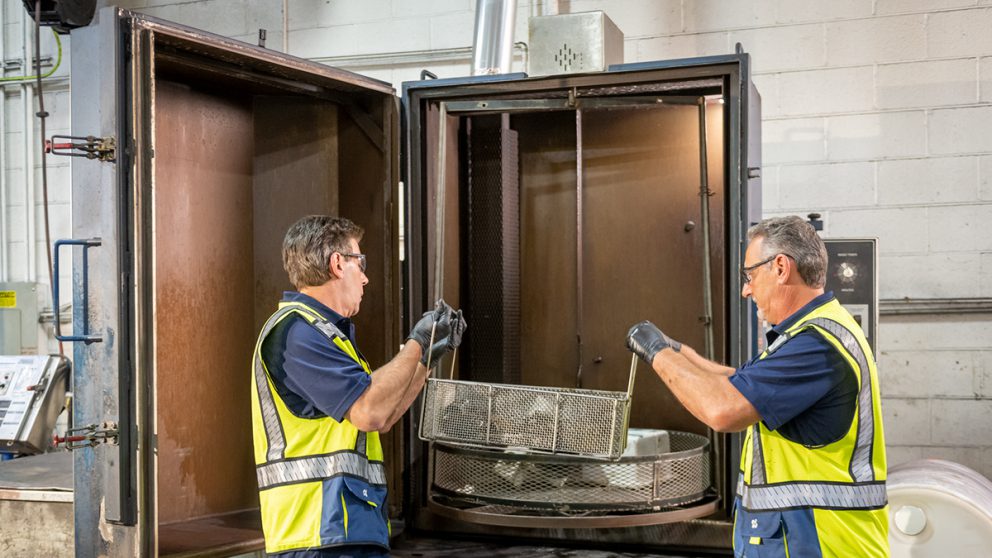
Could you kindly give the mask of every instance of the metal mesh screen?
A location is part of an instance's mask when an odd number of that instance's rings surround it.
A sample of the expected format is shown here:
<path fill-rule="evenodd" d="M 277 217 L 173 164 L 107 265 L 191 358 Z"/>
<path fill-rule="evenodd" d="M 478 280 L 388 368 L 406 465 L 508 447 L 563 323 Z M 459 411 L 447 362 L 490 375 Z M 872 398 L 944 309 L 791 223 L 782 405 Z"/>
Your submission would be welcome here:
<path fill-rule="evenodd" d="M 467 251 L 468 291 L 465 298 L 466 310 L 474 325 L 467 333 L 467 367 L 474 381 L 520 383 L 520 233 L 519 182 L 517 132 L 501 126 L 502 118 L 498 117 L 476 117 L 471 119 L 468 164 Z"/>
<path fill-rule="evenodd" d="M 625 392 L 616 392 L 492 384 L 436 379 L 430 379 L 425 393 L 419 436 L 426 441 L 443 441 L 463 445 L 487 448 L 511 448 L 540 453 L 571 454 L 588 457 L 618 459 L 625 448 L 627 433 L 626 425 L 631 401 Z"/>
<path fill-rule="evenodd" d="M 654 457 L 621 458 L 620 462 L 606 462 L 564 457 L 520 455 L 504 452 L 458 448 L 439 444 L 434 445 L 433 489 L 440 493 L 486 503 L 538 509 L 644 510 L 685 505 L 702 499 L 709 489 L 710 473 L 709 444 L 707 438 L 694 434 L 670 431 L 671 451 Z"/>

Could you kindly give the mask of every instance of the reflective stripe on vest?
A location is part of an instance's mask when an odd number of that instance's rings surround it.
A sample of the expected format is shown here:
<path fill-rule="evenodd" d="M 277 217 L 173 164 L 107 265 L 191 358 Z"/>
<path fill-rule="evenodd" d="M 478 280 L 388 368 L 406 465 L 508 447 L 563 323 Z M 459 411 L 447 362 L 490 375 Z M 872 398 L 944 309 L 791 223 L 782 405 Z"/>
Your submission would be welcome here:
<path fill-rule="evenodd" d="M 288 484 L 318 481 L 340 475 L 347 475 L 365 480 L 372 485 L 386 486 L 385 470 L 382 462 L 369 462 L 363 454 L 349 451 L 343 451 L 329 455 L 306 457 L 268 463 L 258 466 L 256 471 L 260 490 Z"/>
<path fill-rule="evenodd" d="M 884 481 L 863 484 L 834 483 L 816 482 L 793 482 L 759 486 L 747 485 L 742 482 L 738 484 L 738 494 L 744 507 L 749 510 L 780 510 L 792 508 L 811 507 L 830 509 L 877 509 L 885 506 L 887 502 L 886 489 Z"/>

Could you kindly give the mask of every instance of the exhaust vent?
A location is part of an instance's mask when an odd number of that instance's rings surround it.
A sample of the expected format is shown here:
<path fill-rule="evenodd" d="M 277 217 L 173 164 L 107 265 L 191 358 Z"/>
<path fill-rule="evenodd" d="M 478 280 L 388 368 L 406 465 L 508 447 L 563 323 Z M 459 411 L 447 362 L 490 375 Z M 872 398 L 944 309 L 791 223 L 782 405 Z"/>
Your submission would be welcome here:
<path fill-rule="evenodd" d="M 604 12 L 595 11 L 572 14 L 533 17 L 529 19 L 528 74 L 533 76 L 606 71 L 610 65 L 623 63 L 623 34 Z"/>

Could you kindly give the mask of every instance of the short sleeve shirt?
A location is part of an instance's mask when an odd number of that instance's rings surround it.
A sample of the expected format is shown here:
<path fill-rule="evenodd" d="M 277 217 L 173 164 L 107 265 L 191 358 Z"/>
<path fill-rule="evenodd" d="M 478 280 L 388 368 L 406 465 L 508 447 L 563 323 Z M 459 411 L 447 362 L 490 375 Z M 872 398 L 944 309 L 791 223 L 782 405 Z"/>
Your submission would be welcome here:
<path fill-rule="evenodd" d="M 262 356 L 279 394 L 291 412 L 298 417 L 313 418 L 328 416 L 340 422 L 354 403 L 370 385 L 371 379 L 361 365 L 298 315 L 292 315 L 279 322 L 262 345 Z M 339 328 L 357 349 L 354 324 L 350 319 L 342 316 L 308 295 L 296 292 L 285 292 L 282 301 L 287 302 L 300 302 L 310 307 Z"/>
<path fill-rule="evenodd" d="M 730 381 L 756 409 L 767 428 L 779 432 L 789 440 L 808 446 L 820 446 L 839 440 L 849 429 L 855 413 L 858 382 L 855 373 L 839 351 L 816 330 L 807 329 L 788 340 L 776 351 L 764 359 L 756 357 L 742 366 L 730 377 Z M 772 327 L 765 335 L 769 346 L 803 316 L 818 307 L 833 300 L 833 292 L 828 292 L 817 297 L 779 324 Z"/>

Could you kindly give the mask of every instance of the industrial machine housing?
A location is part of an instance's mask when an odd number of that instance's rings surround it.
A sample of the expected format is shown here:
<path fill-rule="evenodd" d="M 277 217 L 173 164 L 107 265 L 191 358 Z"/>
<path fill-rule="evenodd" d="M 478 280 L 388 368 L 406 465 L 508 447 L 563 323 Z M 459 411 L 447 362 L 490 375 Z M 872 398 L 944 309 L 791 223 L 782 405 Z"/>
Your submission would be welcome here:
<path fill-rule="evenodd" d="M 597 73 L 529 78 L 521 74 L 405 83 L 401 101 L 383 82 L 123 10 L 106 8 L 91 26 L 73 31 L 72 134 L 117 140 L 107 161 L 73 159 L 73 237 L 91 242 L 75 251 L 73 359 L 74 425 L 117 425 L 110 442 L 74 454 L 76 554 L 114 556 L 231 553 L 258 548 L 260 539 L 249 421 L 250 359 L 257 331 L 289 285 L 281 266 L 280 245 L 287 226 L 306 214 L 341 214 L 364 226 L 369 281 L 357 322 L 358 344 L 374 367 L 392 358 L 410 321 L 441 297 L 464 310 L 471 326 L 453 373 L 462 380 L 622 391 L 627 386 L 629 355 L 622 342 L 629 325 L 651 318 L 673 336 L 728 364 L 747 359 L 757 330 L 738 278 L 747 226 L 760 215 L 760 100 L 750 81 L 749 57 L 745 54 L 622 65 Z M 734 496 L 739 438 L 712 432 L 686 412 L 661 382 L 642 366 L 631 407 L 630 426 L 681 431 L 709 438 L 710 491 L 693 503 L 641 513 L 605 512 L 586 519 L 556 510 L 501 509 L 496 513 L 434 494 L 431 477 L 432 447 L 417 440 L 416 416 L 384 437 L 393 513 L 413 532 L 481 534 L 675 548 L 726 549 L 730 541 L 729 505 Z"/>

